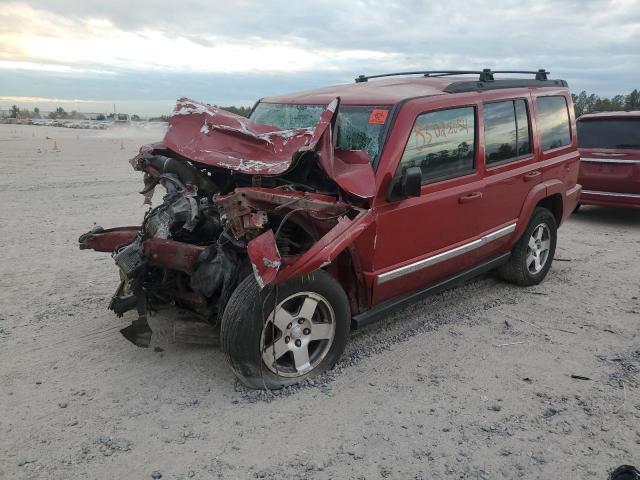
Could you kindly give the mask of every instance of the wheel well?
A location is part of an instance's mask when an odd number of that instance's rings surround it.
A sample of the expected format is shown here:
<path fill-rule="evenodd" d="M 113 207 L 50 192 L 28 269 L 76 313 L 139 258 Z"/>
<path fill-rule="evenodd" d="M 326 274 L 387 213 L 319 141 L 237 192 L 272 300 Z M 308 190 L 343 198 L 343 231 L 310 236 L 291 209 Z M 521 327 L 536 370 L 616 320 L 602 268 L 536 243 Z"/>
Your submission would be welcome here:
<path fill-rule="evenodd" d="M 562 198 L 560 194 L 553 194 L 539 201 L 536 206 L 542 207 L 552 212 L 555 218 L 557 225 L 559 226 L 561 222 L 563 215 L 563 207 Z"/>
<path fill-rule="evenodd" d="M 355 314 L 364 309 L 368 306 L 368 298 L 359 260 L 359 258 L 355 252 L 348 248 L 344 251 L 327 267 L 327 271 L 340 283 L 349 299 L 352 314 Z"/>

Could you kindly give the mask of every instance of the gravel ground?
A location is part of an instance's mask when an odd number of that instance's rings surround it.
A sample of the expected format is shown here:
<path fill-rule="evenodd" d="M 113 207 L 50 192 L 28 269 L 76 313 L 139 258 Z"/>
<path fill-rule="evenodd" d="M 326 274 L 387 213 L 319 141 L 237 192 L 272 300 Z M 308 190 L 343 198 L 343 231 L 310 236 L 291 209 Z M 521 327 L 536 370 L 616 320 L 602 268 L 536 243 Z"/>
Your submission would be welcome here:
<path fill-rule="evenodd" d="M 109 255 L 77 250 L 77 237 L 97 222 L 105 227 L 139 223 L 143 213 L 140 176 L 126 162 L 140 145 L 162 137 L 158 130 L 130 129 L 93 132 L 41 127 L 0 125 L 0 215 L 2 256 L 0 286 L 0 478 L 94 479 L 329 478 L 397 479 L 606 478 L 609 471 L 623 463 L 640 465 L 640 213 L 586 206 L 560 229 L 556 262 L 544 283 L 529 289 L 513 287 L 489 275 L 396 312 L 385 321 L 352 334 L 346 353 L 336 369 L 312 383 L 274 395 L 246 390 L 236 383 L 218 348 L 169 343 L 159 334 L 155 340 L 162 349 L 139 349 L 125 341 L 118 332 L 131 318 L 118 319 L 105 308 L 116 285 L 116 270 Z M 169 320 L 163 315 L 150 320 L 159 332 L 165 331 Z M 50 136 L 62 150 L 54 153 Z"/>

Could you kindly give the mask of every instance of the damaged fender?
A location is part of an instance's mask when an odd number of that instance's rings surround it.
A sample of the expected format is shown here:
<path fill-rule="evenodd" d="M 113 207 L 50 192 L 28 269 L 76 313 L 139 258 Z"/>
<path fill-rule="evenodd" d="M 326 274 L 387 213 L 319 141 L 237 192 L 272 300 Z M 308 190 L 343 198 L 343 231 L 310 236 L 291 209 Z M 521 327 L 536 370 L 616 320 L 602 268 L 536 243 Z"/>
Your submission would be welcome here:
<path fill-rule="evenodd" d="M 309 273 L 330 263 L 343 251 L 358 238 L 361 233 L 373 223 L 374 216 L 371 210 L 361 210 L 353 219 L 349 219 L 346 215 L 338 218 L 337 224 L 307 251 L 301 255 L 292 263 L 287 265 L 280 257 L 272 230 L 267 231 L 248 243 L 247 252 L 251 262 L 257 282 L 262 288 L 267 285 L 284 282 L 289 279 Z"/>

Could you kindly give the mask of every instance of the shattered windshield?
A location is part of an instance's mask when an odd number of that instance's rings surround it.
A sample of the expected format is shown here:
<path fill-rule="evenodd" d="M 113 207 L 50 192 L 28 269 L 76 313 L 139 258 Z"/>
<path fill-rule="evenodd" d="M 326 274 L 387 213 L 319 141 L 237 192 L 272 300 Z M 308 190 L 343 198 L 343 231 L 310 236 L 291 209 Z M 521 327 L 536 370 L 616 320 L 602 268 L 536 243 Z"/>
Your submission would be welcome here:
<path fill-rule="evenodd" d="M 337 124 L 337 148 L 345 150 L 365 150 L 368 154 L 373 162 L 380 152 L 383 139 L 383 128 L 387 120 L 389 107 L 357 106 L 341 106 L 338 113 Z M 259 103 L 251 115 L 251 120 L 257 123 L 271 125 L 283 130 L 314 127 L 325 109 L 325 105 L 301 105 L 281 104 Z"/>

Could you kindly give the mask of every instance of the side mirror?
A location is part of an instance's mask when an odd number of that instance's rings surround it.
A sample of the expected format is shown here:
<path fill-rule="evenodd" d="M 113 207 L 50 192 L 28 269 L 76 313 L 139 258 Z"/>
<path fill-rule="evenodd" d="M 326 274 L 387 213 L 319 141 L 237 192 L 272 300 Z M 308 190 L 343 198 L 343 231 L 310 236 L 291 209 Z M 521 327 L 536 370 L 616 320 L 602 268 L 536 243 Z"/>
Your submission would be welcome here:
<path fill-rule="evenodd" d="M 393 201 L 414 196 L 420 196 L 421 192 L 422 172 L 420 167 L 414 166 L 415 167 L 403 168 L 401 175 L 395 178 L 389 191 L 388 200 Z"/>

